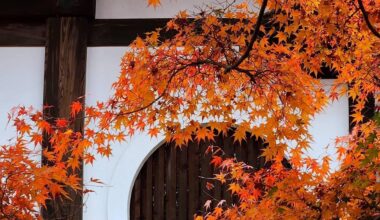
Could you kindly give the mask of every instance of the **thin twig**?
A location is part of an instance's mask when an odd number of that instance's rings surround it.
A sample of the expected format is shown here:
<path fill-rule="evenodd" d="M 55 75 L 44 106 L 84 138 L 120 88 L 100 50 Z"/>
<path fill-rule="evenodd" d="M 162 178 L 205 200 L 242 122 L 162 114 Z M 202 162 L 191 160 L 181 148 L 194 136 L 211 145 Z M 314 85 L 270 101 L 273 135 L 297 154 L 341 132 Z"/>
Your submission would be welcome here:
<path fill-rule="evenodd" d="M 226 69 L 225 71 L 226 73 L 233 69 L 234 69 L 240 65 L 249 55 L 249 54 L 253 47 L 254 42 L 255 42 L 258 37 L 260 31 L 260 27 L 264 16 L 265 9 L 267 5 L 268 0 L 264 0 L 261 7 L 257 20 L 254 31 L 251 38 L 249 43 L 247 46 L 246 50 L 242 56 L 232 65 L 227 68 Z"/>
<path fill-rule="evenodd" d="M 376 37 L 380 38 L 380 34 L 371 23 L 369 19 L 368 14 L 365 9 L 363 4 L 362 0 L 358 0 L 359 6 L 360 9 L 362 13 L 364 18 L 367 25 L 367 26 Z"/>

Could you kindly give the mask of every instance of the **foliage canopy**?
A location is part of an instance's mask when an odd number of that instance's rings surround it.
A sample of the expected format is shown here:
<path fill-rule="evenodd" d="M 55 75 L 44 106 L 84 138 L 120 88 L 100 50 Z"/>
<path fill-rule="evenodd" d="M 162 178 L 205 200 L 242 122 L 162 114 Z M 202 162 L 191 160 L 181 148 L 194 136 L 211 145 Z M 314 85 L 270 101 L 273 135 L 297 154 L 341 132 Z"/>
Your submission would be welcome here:
<path fill-rule="evenodd" d="M 17 131 L 16 143 L 0 146 L 0 172 L 2 176 L 0 188 L 1 203 L 0 214 L 5 218 L 31 219 L 37 216 L 35 204 L 44 206 L 46 200 L 65 195 L 65 186 L 80 191 L 80 179 L 70 171 L 79 169 L 80 162 L 93 163 L 96 153 L 107 157 L 112 153 L 111 142 L 122 141 L 138 132 L 146 131 L 152 136 L 162 133 L 179 147 L 184 147 L 193 137 L 197 140 L 214 139 L 214 129 L 225 134 L 231 126 L 236 127 L 234 134 L 235 141 L 243 142 L 246 131 L 264 138 L 268 145 L 263 154 L 267 161 L 272 161 L 273 165 L 269 168 L 255 171 L 247 165 L 232 158 L 224 158 L 222 151 L 211 149 L 214 159 L 211 163 L 221 172 L 215 174 L 215 180 L 227 184 L 231 193 L 239 197 L 238 204 L 227 204 L 223 201 L 208 201 L 205 205 L 206 213 L 196 219 L 366 219 L 380 216 L 379 175 L 380 156 L 379 133 L 379 114 L 372 120 L 365 120 L 363 113 L 368 97 L 372 96 L 379 102 L 380 70 L 380 0 L 297 1 L 289 0 L 257 0 L 259 1 L 228 2 L 204 9 L 190 19 L 186 12 L 181 12 L 162 29 L 147 34 L 145 38 L 136 38 L 122 59 L 120 76 L 113 85 L 114 93 L 108 101 L 83 108 L 80 99 L 71 105 L 71 118 L 57 118 L 54 123 L 48 123 L 48 115 L 21 107 L 9 116 Z M 328 101 L 337 99 L 346 93 L 355 103 L 352 116 L 355 127 L 349 136 L 338 138 L 336 143 L 337 153 L 342 164 L 338 171 L 330 174 L 329 165 L 331 158 L 325 157 L 321 163 L 304 155 L 311 139 L 308 129 L 311 119 L 324 108 Z M 50 162 L 49 166 L 39 164 L 30 158 L 31 147 L 40 145 L 45 134 L 52 150 L 43 150 L 43 155 Z M 70 126 L 82 112 L 86 114 L 86 124 L 96 124 L 95 128 L 87 126 L 83 133 L 71 131 Z M 317 77 L 328 72 L 336 76 L 332 91 L 327 94 Z M 286 154 L 292 166 L 290 170 L 283 167 L 281 162 Z M 172 37 L 165 39 L 160 36 L 164 32 L 174 33 Z M 157 7 L 161 3 L 156 0 L 149 0 L 149 4 Z M 209 127 L 202 126 L 202 122 L 207 122 Z"/>

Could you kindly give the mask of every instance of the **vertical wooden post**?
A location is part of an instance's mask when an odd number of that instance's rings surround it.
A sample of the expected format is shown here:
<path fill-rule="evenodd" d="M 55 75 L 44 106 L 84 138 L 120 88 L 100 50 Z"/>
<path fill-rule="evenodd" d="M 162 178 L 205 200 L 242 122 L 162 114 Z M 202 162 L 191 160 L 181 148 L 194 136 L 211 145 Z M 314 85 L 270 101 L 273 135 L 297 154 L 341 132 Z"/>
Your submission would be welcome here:
<path fill-rule="evenodd" d="M 85 91 L 85 82 L 87 39 L 88 19 L 79 17 L 56 17 L 47 19 L 47 35 L 45 57 L 44 101 L 44 105 L 49 105 L 53 107 L 44 110 L 44 114 L 55 117 L 69 117 L 70 111 L 70 104 L 79 97 L 84 95 Z M 70 200 L 63 198 L 58 198 L 47 203 L 47 208 L 41 211 L 44 219 L 82 220 L 82 195 L 69 190 Z M 83 131 L 83 120 L 78 120 L 73 126 L 74 131 Z M 50 147 L 46 137 L 44 143 L 44 149 Z M 82 178 L 82 169 L 77 173 Z M 42 162 L 46 165 L 47 161 L 43 158 Z"/>

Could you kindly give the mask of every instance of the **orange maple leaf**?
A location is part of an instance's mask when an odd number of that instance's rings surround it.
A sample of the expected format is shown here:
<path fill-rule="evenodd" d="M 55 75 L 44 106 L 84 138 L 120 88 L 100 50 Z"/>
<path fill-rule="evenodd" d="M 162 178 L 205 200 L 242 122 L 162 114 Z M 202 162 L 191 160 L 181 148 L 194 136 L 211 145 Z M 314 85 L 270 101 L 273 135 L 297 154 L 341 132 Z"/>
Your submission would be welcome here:
<path fill-rule="evenodd" d="M 148 134 L 152 137 L 157 137 L 157 136 L 159 132 L 160 131 L 156 128 L 153 128 L 149 129 L 149 130 Z"/>
<path fill-rule="evenodd" d="M 235 183 L 231 183 L 229 186 L 229 190 L 230 190 L 232 194 L 237 193 L 241 190 L 241 188 L 239 184 Z"/>
<path fill-rule="evenodd" d="M 214 187 L 214 185 L 212 183 L 208 182 L 206 183 L 206 187 L 208 190 L 212 190 Z"/>
<path fill-rule="evenodd" d="M 71 105 L 71 117 L 75 117 L 82 109 L 82 104 L 78 101 L 74 101 Z"/>
<path fill-rule="evenodd" d="M 210 163 L 211 164 L 215 166 L 213 167 L 218 167 L 222 162 L 222 158 L 218 156 L 213 155 L 215 156 L 211 157 L 213 158 Z"/>
<path fill-rule="evenodd" d="M 54 122 L 56 122 L 56 126 L 60 128 L 62 128 L 67 127 L 68 123 L 69 122 L 65 119 L 59 118 Z"/>

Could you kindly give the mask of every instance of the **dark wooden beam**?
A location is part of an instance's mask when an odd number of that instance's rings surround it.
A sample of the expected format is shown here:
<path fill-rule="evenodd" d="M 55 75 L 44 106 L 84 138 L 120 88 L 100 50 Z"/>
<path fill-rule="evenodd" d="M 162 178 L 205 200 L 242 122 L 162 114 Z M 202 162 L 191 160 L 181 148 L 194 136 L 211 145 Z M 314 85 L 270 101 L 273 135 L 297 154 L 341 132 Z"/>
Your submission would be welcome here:
<path fill-rule="evenodd" d="M 0 46 L 19 46 L 23 47 L 36 46 L 44 46 L 46 37 L 46 19 L 31 19 L 25 20 L 15 19 L 11 20 L 7 19 L 0 19 Z"/>
<path fill-rule="evenodd" d="M 90 27 L 88 33 L 88 46 L 127 46 L 138 36 L 142 36 L 147 32 L 155 30 L 157 28 L 164 27 L 169 19 L 97 19 L 90 23 Z M 45 36 L 46 30 L 45 19 L 34 19 L 36 20 L 21 19 L 13 20 L 8 19 L 0 21 L 0 46 L 45 46 L 46 37 Z"/>
<path fill-rule="evenodd" d="M 45 56 L 44 100 L 44 105 L 54 106 L 51 108 L 44 109 L 44 115 L 51 117 L 70 117 L 70 104 L 79 97 L 85 95 L 85 82 L 87 43 L 88 19 L 75 17 L 59 17 L 57 18 L 49 18 L 47 21 L 47 36 Z M 69 195 L 72 199 L 59 198 L 47 202 L 47 208 L 42 211 L 43 219 L 50 219 L 82 220 L 82 195 L 69 189 Z M 77 120 L 71 128 L 75 131 L 83 131 L 83 120 Z M 45 137 L 43 147 L 49 149 L 48 137 Z M 79 177 L 82 177 L 82 170 L 77 172 Z M 49 164 L 43 157 L 42 163 Z"/>
<path fill-rule="evenodd" d="M 0 2 L 0 18 L 7 18 L 5 19 L 14 18 L 44 18 L 56 16 L 76 16 L 93 17 L 95 14 L 95 0 L 4 0 Z"/>
<path fill-rule="evenodd" d="M 157 28 L 161 28 L 165 26 L 169 19 L 96 19 L 93 23 L 89 32 L 88 46 L 127 46 L 138 36 L 143 36 L 147 32 L 155 30 Z"/>
<path fill-rule="evenodd" d="M 116 46 L 127 46 L 138 36 L 143 37 L 146 32 L 153 31 L 158 28 L 164 28 L 166 24 L 170 19 L 163 18 L 161 19 L 97 19 L 92 21 L 89 27 L 88 34 L 88 39 L 87 46 L 93 47 Z M 4 33 L 4 35 L 0 37 L 0 46 L 43 46 L 44 39 L 41 35 L 44 31 L 44 27 L 40 24 L 32 24 L 25 22 L 18 25 L 12 25 L 12 24 L 0 26 L 0 33 Z M 324 66 L 321 70 L 322 74 L 318 76 L 318 78 L 325 79 L 335 79 L 337 73 Z M 167 38 L 173 35 L 173 33 L 169 33 L 162 31 L 162 38 Z M 233 20 L 227 20 L 224 22 L 233 22 Z M 12 37 L 20 35 L 23 37 Z M 9 31 L 10 28 L 13 31 Z M 38 37 L 38 40 L 34 39 Z"/>

